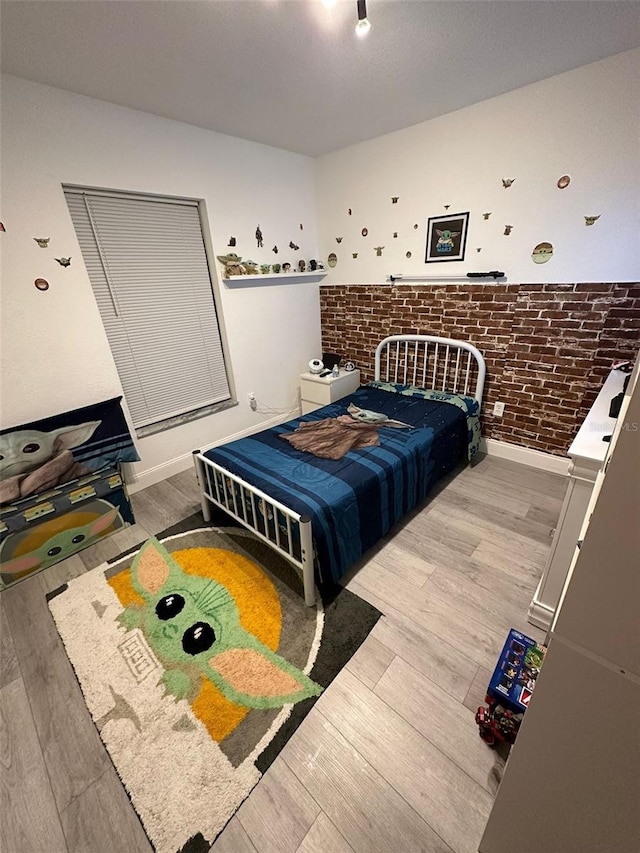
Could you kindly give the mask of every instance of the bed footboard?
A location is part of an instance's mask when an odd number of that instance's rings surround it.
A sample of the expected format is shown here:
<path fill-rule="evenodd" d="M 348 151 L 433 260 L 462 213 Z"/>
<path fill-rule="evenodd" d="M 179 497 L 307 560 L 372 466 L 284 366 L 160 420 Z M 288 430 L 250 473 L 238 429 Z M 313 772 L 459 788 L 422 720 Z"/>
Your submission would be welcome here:
<path fill-rule="evenodd" d="M 205 522 L 211 519 L 210 504 L 218 506 L 282 555 L 302 573 L 305 604 L 312 607 L 315 603 L 315 588 L 311 520 L 295 512 L 206 457 L 197 449 L 193 454 L 196 473 L 200 491 L 202 510 Z"/>

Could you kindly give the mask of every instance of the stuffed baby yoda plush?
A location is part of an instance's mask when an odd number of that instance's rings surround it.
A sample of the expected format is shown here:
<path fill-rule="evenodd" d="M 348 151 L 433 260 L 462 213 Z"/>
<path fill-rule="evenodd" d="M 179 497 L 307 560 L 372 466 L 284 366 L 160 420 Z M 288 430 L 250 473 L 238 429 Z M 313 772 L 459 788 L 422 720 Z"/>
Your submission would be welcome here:
<path fill-rule="evenodd" d="M 227 255 L 217 256 L 218 260 L 225 265 L 224 275 L 225 279 L 234 276 L 246 274 L 247 272 L 246 266 L 242 262 L 242 258 L 235 253 L 228 253 Z"/>

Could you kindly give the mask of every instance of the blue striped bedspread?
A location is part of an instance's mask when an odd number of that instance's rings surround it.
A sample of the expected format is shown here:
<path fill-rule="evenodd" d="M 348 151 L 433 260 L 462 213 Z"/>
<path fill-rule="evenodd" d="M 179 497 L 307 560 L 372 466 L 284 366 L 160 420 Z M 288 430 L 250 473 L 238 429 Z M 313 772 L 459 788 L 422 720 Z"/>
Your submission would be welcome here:
<path fill-rule="evenodd" d="M 364 387 L 344 399 L 273 428 L 207 451 L 205 456 L 296 512 L 311 518 L 318 576 L 320 583 L 335 581 L 414 507 L 423 500 L 435 482 L 467 458 L 472 432 L 465 407 L 446 399 L 427 399 L 409 394 L 402 386 L 385 389 L 371 385 Z M 351 402 L 362 408 L 386 414 L 391 418 L 412 425 L 411 429 L 380 428 L 380 445 L 350 451 L 340 460 L 322 459 L 294 448 L 279 436 L 293 431 L 303 422 L 344 415 Z"/>

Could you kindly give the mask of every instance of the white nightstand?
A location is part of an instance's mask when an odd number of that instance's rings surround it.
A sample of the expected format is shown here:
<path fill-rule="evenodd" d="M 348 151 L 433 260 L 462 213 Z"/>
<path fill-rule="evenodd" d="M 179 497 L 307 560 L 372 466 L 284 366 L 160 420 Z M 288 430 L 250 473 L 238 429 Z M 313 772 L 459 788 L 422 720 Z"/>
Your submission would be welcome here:
<path fill-rule="evenodd" d="M 355 392 L 360 386 L 360 371 L 356 369 L 349 372 L 341 368 L 338 378 L 331 375 L 324 377 L 309 373 L 303 373 L 300 377 L 300 385 L 302 414 L 307 414 L 320 407 L 336 401 Z"/>

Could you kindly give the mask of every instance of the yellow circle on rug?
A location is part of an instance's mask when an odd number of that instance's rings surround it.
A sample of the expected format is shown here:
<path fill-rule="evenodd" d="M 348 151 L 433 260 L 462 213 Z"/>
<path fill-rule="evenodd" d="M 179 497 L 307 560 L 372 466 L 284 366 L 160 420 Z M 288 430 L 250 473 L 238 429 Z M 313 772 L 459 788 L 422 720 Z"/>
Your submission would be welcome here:
<path fill-rule="evenodd" d="M 238 553 L 216 548 L 188 548 L 172 552 L 172 557 L 186 573 L 214 580 L 224 586 L 232 596 L 238 609 L 241 625 L 274 652 L 278 649 L 282 627 L 282 612 L 278 594 L 271 580 L 258 564 Z M 203 722 L 213 740 L 220 742 L 232 732 L 246 716 L 250 709 L 236 704 L 227 699 L 214 684 L 207 679 L 203 679 L 199 694 L 191 704 L 194 714 Z M 131 569 L 127 568 L 112 577 L 108 581 L 124 607 L 131 604 L 144 605 L 143 600 L 133 587 L 131 579 Z"/>

